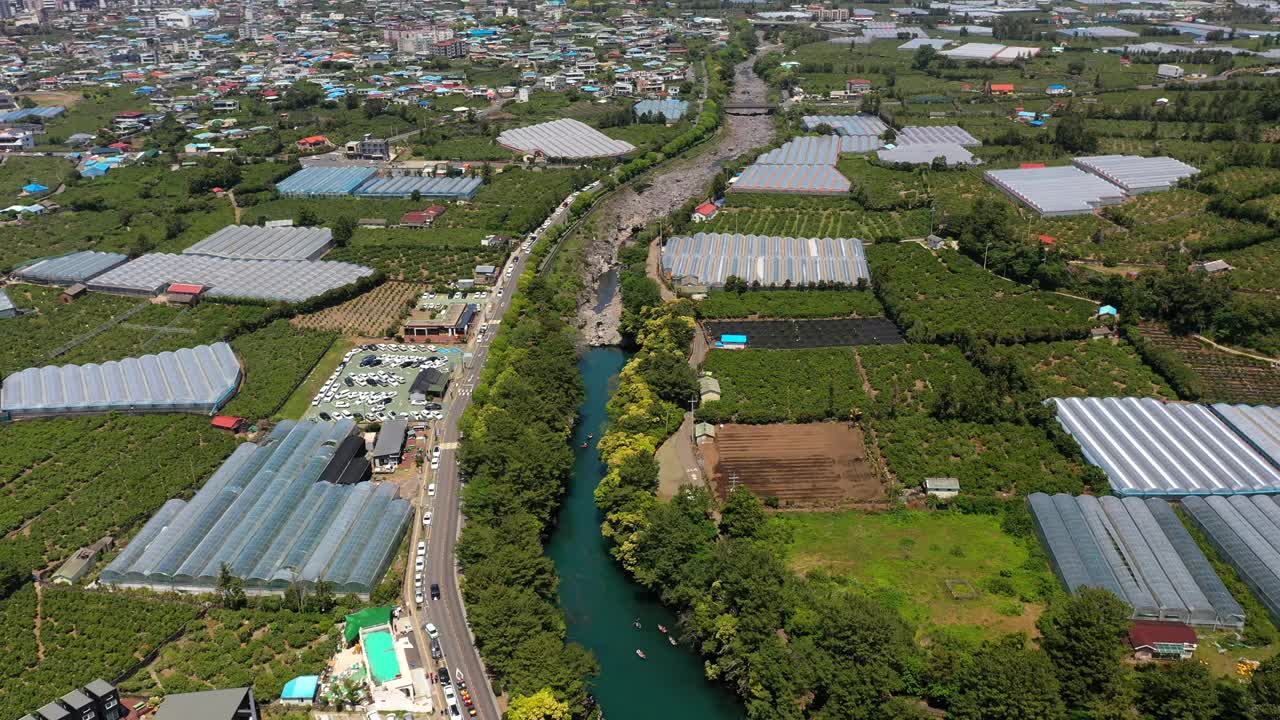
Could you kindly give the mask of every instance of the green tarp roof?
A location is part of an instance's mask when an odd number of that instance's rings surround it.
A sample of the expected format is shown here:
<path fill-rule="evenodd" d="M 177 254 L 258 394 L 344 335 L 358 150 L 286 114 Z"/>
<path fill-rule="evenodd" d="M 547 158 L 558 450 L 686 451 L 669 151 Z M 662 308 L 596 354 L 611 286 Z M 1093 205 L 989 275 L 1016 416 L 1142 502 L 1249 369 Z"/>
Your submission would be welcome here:
<path fill-rule="evenodd" d="M 392 617 L 392 607 L 368 608 L 346 616 L 345 633 L 345 640 L 347 645 L 351 645 L 358 639 L 360 630 L 367 627 L 374 627 L 381 624 L 390 624 Z"/>

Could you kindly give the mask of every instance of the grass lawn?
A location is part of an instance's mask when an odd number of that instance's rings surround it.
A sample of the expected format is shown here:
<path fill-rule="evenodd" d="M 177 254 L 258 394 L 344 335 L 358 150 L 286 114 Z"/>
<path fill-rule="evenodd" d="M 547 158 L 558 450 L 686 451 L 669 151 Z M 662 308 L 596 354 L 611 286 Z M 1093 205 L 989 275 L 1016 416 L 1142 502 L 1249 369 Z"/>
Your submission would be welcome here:
<path fill-rule="evenodd" d="M 1056 592 L 1057 584 L 1042 556 L 1032 553 L 1023 542 L 1003 532 L 996 516 L 926 511 L 898 511 L 889 513 L 789 513 L 778 516 L 792 534 L 787 553 L 789 567 L 800 573 L 820 570 L 852 580 L 856 586 L 894 604 L 908 620 L 916 624 L 922 637 L 941 627 L 984 638 L 1020 631 L 1035 635 L 1034 622 L 1043 610 L 1042 597 Z M 957 600 L 947 586 L 948 581 L 968 583 L 965 591 L 977 597 Z"/>
<path fill-rule="evenodd" d="M 340 362 L 343 356 L 355 343 L 354 338 L 341 337 L 335 341 L 312 370 L 298 386 L 276 414 L 278 419 L 301 419 L 310 405 L 311 399 Z"/>

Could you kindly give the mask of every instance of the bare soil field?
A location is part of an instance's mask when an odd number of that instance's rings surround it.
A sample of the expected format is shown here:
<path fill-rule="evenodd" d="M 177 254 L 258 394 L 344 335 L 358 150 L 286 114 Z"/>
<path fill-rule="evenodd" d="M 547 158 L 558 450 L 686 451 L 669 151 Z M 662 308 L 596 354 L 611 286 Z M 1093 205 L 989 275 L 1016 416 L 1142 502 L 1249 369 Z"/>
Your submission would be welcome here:
<path fill-rule="evenodd" d="M 814 423 L 797 425 L 785 424 L 755 425 L 727 424 L 718 426 L 716 441 L 702 446 L 706 465 L 717 493 L 724 498 L 735 483 L 745 485 L 761 498 L 777 497 L 781 506 L 833 506 L 848 502 L 868 502 L 884 498 L 884 486 L 869 458 L 861 429 L 850 423 Z"/>
<path fill-rule="evenodd" d="M 84 99 L 83 93 L 79 92 L 65 91 L 37 91 L 22 94 L 29 98 L 39 106 L 50 106 L 61 105 L 70 109 Z"/>
<path fill-rule="evenodd" d="M 427 285 L 419 283 L 387 282 L 359 296 L 340 304 L 317 312 L 296 317 L 293 322 L 296 326 L 308 329 L 336 331 L 346 334 L 376 337 L 389 337 L 399 331 L 399 321 L 405 316 L 412 302 L 428 289 Z"/>
<path fill-rule="evenodd" d="M 1176 352 L 1200 377 L 1207 401 L 1271 405 L 1280 404 L 1280 368 L 1264 361 L 1220 351 L 1192 337 L 1174 336 L 1158 325 L 1144 323 L 1141 328 L 1142 335 L 1160 346 Z"/>

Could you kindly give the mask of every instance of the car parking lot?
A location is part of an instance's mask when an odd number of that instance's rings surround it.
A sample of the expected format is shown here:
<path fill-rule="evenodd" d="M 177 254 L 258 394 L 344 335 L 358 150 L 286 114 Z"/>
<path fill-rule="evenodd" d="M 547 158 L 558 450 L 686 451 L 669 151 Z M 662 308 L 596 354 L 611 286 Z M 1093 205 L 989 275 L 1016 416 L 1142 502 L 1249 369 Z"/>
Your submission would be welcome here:
<path fill-rule="evenodd" d="M 318 419 L 349 418 L 359 421 L 380 422 L 403 416 L 413 422 L 425 422 L 442 418 L 445 407 L 439 399 L 428 399 L 425 404 L 411 404 L 409 391 L 414 380 L 423 369 L 432 367 L 451 374 L 462 365 L 463 348 L 413 344 L 379 343 L 358 346 L 347 352 L 342 361 L 312 399 L 305 417 Z"/>

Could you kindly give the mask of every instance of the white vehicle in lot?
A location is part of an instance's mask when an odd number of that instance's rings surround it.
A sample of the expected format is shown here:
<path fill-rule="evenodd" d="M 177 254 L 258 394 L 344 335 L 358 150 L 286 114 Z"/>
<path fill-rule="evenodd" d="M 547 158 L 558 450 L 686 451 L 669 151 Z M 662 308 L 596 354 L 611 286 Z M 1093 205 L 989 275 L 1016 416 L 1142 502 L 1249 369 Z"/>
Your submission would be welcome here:
<path fill-rule="evenodd" d="M 426 554 L 427 547 L 427 543 L 424 541 L 420 541 L 417 546 L 417 555 L 420 557 Z"/>
<path fill-rule="evenodd" d="M 424 627 L 424 628 L 428 635 L 432 639 L 438 639 L 440 635 L 439 631 L 433 623 L 428 622 Z"/>
<path fill-rule="evenodd" d="M 422 572 L 425 568 L 425 562 L 423 557 L 418 557 L 415 563 L 415 571 Z"/>
<path fill-rule="evenodd" d="M 432 512 L 428 511 L 423 514 L 423 526 L 430 526 L 432 519 Z"/>
<path fill-rule="evenodd" d="M 428 494 L 431 498 L 435 496 L 436 485 L 432 482 L 428 487 Z"/>
<path fill-rule="evenodd" d="M 415 594 L 415 604 L 422 605 L 424 601 L 424 597 L 421 591 L 417 591 Z"/>

